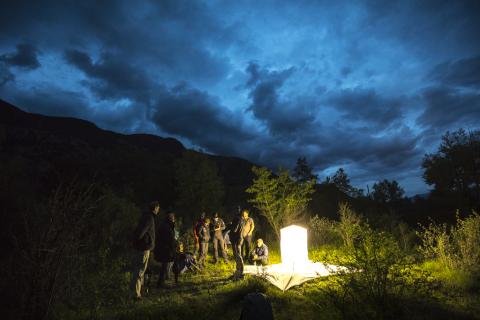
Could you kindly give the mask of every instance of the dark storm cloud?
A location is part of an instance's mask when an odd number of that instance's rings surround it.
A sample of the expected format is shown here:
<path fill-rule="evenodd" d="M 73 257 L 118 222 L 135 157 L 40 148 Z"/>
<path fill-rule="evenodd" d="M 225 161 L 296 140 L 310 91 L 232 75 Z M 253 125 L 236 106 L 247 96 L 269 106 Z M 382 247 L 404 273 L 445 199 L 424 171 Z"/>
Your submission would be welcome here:
<path fill-rule="evenodd" d="M 9 69 L 4 63 L 0 62 L 0 88 L 1 88 L 8 83 L 13 81 L 15 80 L 15 76 L 13 75 Z"/>
<path fill-rule="evenodd" d="M 235 114 L 219 104 L 219 102 L 213 97 L 204 92 L 189 87 L 185 84 L 181 84 L 161 93 L 153 108 L 152 120 L 163 130 L 168 133 L 185 138 L 195 144 L 206 148 L 212 152 L 228 155 L 236 155 L 241 154 L 241 145 L 254 136 L 245 131 L 242 124 L 243 120 L 239 114 Z"/>
<path fill-rule="evenodd" d="M 436 66 L 432 71 L 429 76 L 430 79 L 440 82 L 446 85 L 470 87 L 475 87 L 480 88 L 480 54 L 469 58 L 443 63 Z"/>
<path fill-rule="evenodd" d="M 107 99 L 129 97 L 142 102 L 148 103 L 152 84 L 150 79 L 146 75 L 143 70 L 130 65 L 125 61 L 109 53 L 103 53 L 100 61 L 94 63 L 87 53 L 72 49 L 65 52 L 65 57 L 68 62 L 75 66 L 89 77 L 87 84 L 93 92 L 102 99 Z"/>
<path fill-rule="evenodd" d="M 33 45 L 24 43 L 22 44 L 17 44 L 16 48 L 16 52 L 12 53 L 4 54 L 0 56 L 0 61 L 2 61 L 8 65 L 28 69 L 35 69 L 41 66 L 37 58 L 37 49 Z"/>
<path fill-rule="evenodd" d="M 200 2 L 180 1 L 141 1 L 134 4 L 130 1 L 83 1 L 79 3 L 60 1 L 50 1 L 43 3 L 28 1 L 16 1 L 9 5 L 9 10 L 0 10 L 0 30 L 15 30 L 15 38 L 11 32 L 0 35 L 0 44 L 7 43 L 19 38 L 37 42 L 47 50 L 63 50 L 67 44 L 74 47 L 95 46 L 117 54 L 119 59 L 131 64 L 133 62 L 154 67 L 164 78 L 172 78 L 174 83 L 186 79 L 210 84 L 222 80 L 228 71 L 230 64 L 228 57 L 215 49 L 220 48 L 227 49 L 235 43 L 237 28 L 233 25 L 224 23 L 214 11 L 210 10 L 209 5 Z"/>
<path fill-rule="evenodd" d="M 480 43 L 477 39 L 480 28 L 479 1 L 395 1 L 391 2 L 368 0 L 357 2 L 294 1 L 227 2 L 169 0 L 165 1 L 24 1 L 10 1 L 6 10 L 0 10 L 0 95 L 33 112 L 80 117 L 93 121 L 102 127 L 125 132 L 153 132 L 170 135 L 214 153 L 242 156 L 263 165 L 292 167 L 297 157 L 304 155 L 318 171 L 345 166 L 354 181 L 411 174 L 421 159 L 422 135 L 429 134 L 429 145 L 436 145 L 443 130 L 472 125 L 480 119 L 478 89 Z M 39 69 L 39 51 L 42 65 Z"/>
<path fill-rule="evenodd" d="M 447 130 L 454 130 L 460 127 L 473 128 L 477 127 L 480 119 L 480 56 L 476 55 L 468 58 L 457 60 L 452 60 L 436 65 L 428 74 L 427 79 L 435 84 L 430 87 L 425 88 L 421 93 L 425 106 L 424 112 L 417 118 L 417 123 L 433 134 Z"/>
<path fill-rule="evenodd" d="M 357 88 L 342 90 L 331 95 L 327 102 L 333 106 L 337 111 L 341 112 L 344 119 L 352 121 L 361 121 L 376 128 L 386 128 L 396 123 L 401 122 L 403 116 L 401 108 L 405 99 L 404 97 L 384 96 L 380 95 L 373 89 L 362 89 Z"/>
<path fill-rule="evenodd" d="M 53 116 L 75 117 L 84 119 L 88 117 L 89 112 L 88 101 L 81 93 L 61 90 L 51 90 L 54 88 L 46 88 L 44 89 L 38 89 L 27 92 L 21 91 L 15 91 L 10 93 L 10 99 L 14 100 L 17 105 L 23 109 L 29 112 Z"/>
<path fill-rule="evenodd" d="M 68 91 L 58 88 L 48 87 L 31 89 L 27 91 L 16 89 L 9 89 L 7 93 L 0 91 L 0 94 L 6 101 L 13 102 L 19 107 L 26 111 L 46 115 L 78 118 L 94 122 L 97 125 L 102 128 L 126 133 L 137 132 L 136 126 L 144 120 L 143 118 L 142 106 L 134 105 L 117 108 L 111 106 L 112 102 L 108 102 L 99 109 L 91 107 L 88 97 L 77 91 Z"/>
<path fill-rule="evenodd" d="M 246 71 L 249 76 L 246 84 L 251 102 L 248 108 L 256 118 L 264 123 L 272 134 L 287 134 L 299 130 L 302 126 L 306 126 L 314 120 L 313 114 L 314 110 L 308 109 L 309 106 L 304 106 L 298 105 L 293 101 L 285 99 L 280 95 L 280 89 L 295 70 L 293 67 L 280 70 L 271 70 L 260 66 L 254 62 L 250 62 L 246 69 Z"/>
<path fill-rule="evenodd" d="M 440 87 L 431 88 L 424 91 L 423 96 L 427 106 L 421 116 L 417 119 L 418 123 L 426 128 L 435 129 L 435 131 L 443 131 L 449 129 L 454 129 L 458 127 L 466 126 L 470 127 L 474 126 L 478 126 L 480 118 L 480 94 L 477 92 L 465 92 L 449 87 Z"/>

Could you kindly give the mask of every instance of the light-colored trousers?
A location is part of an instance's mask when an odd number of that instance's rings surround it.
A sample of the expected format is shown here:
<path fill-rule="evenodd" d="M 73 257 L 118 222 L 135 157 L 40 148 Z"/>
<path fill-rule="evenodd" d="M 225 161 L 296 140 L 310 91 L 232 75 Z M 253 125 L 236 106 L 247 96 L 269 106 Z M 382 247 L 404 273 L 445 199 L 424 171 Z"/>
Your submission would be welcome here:
<path fill-rule="evenodd" d="M 146 271 L 148 265 L 148 261 L 150 256 L 150 251 L 144 251 L 136 252 L 133 258 L 132 268 L 132 272 L 131 289 L 134 290 L 136 297 L 141 297 L 141 290 L 144 280 L 144 275 Z"/>

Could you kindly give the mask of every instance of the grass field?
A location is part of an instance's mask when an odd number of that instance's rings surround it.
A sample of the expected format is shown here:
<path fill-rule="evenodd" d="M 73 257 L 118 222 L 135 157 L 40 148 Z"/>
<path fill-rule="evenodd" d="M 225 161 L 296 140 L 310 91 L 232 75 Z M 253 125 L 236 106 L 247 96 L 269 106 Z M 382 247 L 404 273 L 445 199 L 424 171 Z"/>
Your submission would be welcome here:
<path fill-rule="evenodd" d="M 188 272 L 182 275 L 178 286 L 174 285 L 173 280 L 167 281 L 167 289 L 157 289 L 154 277 L 149 290 L 141 301 L 130 301 L 125 304 L 98 310 L 94 313 L 85 314 L 79 318 L 118 319 L 238 319 L 241 312 L 243 296 L 251 292 L 261 292 L 266 294 L 272 305 L 275 319 L 323 319 L 366 318 L 359 313 L 358 317 L 342 310 L 341 302 L 338 295 L 332 294 L 335 283 L 334 276 L 317 279 L 283 292 L 262 279 L 252 276 L 246 276 L 244 280 L 234 281 L 230 279 L 234 269 L 233 261 L 228 264 L 221 262 L 215 265 L 207 262 L 206 268 L 199 272 Z M 471 288 L 453 275 L 446 275 L 432 262 L 420 266 L 429 276 L 429 294 L 418 296 L 408 296 L 398 303 L 401 307 L 393 317 L 400 319 L 480 319 L 480 296 L 475 288 Z M 328 260 L 332 251 L 328 249 L 319 249 L 310 251 L 310 259 L 317 261 Z M 273 249 L 271 255 L 271 263 L 280 262 L 278 250 Z M 154 263 L 151 267 L 155 275 L 157 267 Z"/>

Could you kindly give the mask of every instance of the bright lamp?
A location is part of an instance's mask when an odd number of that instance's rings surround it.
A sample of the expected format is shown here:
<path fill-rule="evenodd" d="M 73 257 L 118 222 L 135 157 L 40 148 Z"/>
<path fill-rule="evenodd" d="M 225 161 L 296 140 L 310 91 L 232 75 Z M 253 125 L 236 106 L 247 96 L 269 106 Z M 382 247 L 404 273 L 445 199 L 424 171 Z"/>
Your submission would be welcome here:
<path fill-rule="evenodd" d="M 292 270 L 301 270 L 305 265 L 309 263 L 308 257 L 307 238 L 307 230 L 299 226 L 291 225 L 280 230 L 281 234 L 281 239 L 280 243 L 281 249 L 281 255 L 282 263 L 284 267 Z"/>

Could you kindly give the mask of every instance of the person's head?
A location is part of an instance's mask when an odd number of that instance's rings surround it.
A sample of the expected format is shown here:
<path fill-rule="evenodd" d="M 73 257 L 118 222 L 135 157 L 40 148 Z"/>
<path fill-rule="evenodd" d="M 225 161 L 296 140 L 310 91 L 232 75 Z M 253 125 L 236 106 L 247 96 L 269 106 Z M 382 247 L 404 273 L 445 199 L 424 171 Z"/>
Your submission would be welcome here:
<path fill-rule="evenodd" d="M 219 217 L 219 213 L 217 212 L 215 212 L 214 215 L 214 220 L 217 221 L 218 221 Z"/>
<path fill-rule="evenodd" d="M 202 212 L 200 216 L 201 219 L 204 220 L 206 216 L 206 213 L 204 212 Z"/>
<path fill-rule="evenodd" d="M 242 216 L 244 219 L 248 219 L 249 215 L 249 211 L 245 209 L 242 211 Z"/>
<path fill-rule="evenodd" d="M 204 221 L 204 225 L 207 226 L 210 224 L 210 218 L 206 218 Z"/>
<path fill-rule="evenodd" d="M 256 243 L 257 241 L 257 247 L 261 247 L 263 244 L 264 243 L 262 239 L 257 239 Z"/>
<path fill-rule="evenodd" d="M 176 221 L 175 220 L 175 213 L 173 212 L 168 212 L 167 215 L 167 220 L 171 221 L 172 222 Z"/>
<path fill-rule="evenodd" d="M 149 204 L 149 208 L 150 212 L 155 213 L 153 214 L 158 214 L 160 210 L 160 205 L 158 201 L 153 201 Z"/>
<path fill-rule="evenodd" d="M 182 242 L 179 242 L 177 246 L 177 248 L 178 252 L 183 253 L 184 251 L 184 246 Z"/>

